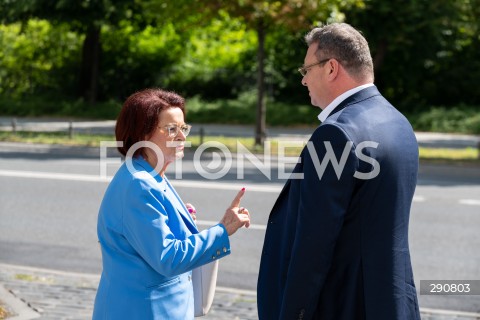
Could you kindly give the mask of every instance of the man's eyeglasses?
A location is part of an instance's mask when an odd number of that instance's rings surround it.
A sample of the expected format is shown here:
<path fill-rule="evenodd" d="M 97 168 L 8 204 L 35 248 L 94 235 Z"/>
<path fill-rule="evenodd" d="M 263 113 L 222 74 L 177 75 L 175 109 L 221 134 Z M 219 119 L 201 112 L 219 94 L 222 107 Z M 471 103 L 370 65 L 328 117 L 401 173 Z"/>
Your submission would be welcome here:
<path fill-rule="evenodd" d="M 324 59 L 318 62 L 305 66 L 298 68 L 298 70 L 303 77 L 306 75 L 309 70 L 310 69 L 314 66 L 318 65 L 323 64 L 332 58 L 327 58 L 329 59 Z"/>
<path fill-rule="evenodd" d="M 192 127 L 193 126 L 185 124 L 180 126 L 176 124 L 169 124 L 158 128 L 165 128 L 167 133 L 170 138 L 173 138 L 177 136 L 180 130 L 184 136 L 188 136 Z"/>

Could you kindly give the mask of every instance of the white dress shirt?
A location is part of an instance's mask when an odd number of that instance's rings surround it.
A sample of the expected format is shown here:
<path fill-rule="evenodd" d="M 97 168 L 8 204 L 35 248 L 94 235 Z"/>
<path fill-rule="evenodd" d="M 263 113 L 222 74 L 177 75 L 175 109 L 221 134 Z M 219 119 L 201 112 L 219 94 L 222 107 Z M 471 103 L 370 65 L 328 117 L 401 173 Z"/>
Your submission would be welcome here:
<path fill-rule="evenodd" d="M 350 96 L 360 91 L 361 90 L 374 85 L 373 83 L 369 83 L 354 88 L 347 91 L 337 97 L 324 109 L 321 112 L 318 116 L 318 119 L 322 122 L 326 120 L 326 119 L 333 110 L 343 101 Z"/>

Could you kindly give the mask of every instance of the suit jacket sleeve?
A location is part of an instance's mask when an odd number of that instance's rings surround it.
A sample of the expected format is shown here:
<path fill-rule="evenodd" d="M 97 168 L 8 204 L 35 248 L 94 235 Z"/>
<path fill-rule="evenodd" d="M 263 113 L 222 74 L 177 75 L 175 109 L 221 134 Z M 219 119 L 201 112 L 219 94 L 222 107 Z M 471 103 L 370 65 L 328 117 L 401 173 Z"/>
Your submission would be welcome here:
<path fill-rule="evenodd" d="M 139 255 L 156 271 L 166 276 L 174 276 L 188 271 L 222 257 L 230 253 L 230 245 L 228 235 L 223 225 L 219 224 L 196 234 L 192 234 L 184 227 L 180 226 L 178 221 L 171 219 L 165 202 L 169 201 L 161 191 L 151 186 L 148 181 L 136 179 L 131 182 L 124 195 L 123 218 L 123 234 Z"/>
<path fill-rule="evenodd" d="M 300 182 L 300 198 L 298 207 L 297 226 L 285 286 L 280 319 L 310 318 L 316 307 L 318 298 L 329 270 L 334 252 L 335 245 L 343 223 L 354 187 L 354 174 L 358 163 L 351 140 L 341 128 L 335 125 L 323 124 L 315 131 L 309 142 L 310 146 L 302 151 L 302 157 L 304 177 Z M 342 154 L 344 158 L 348 156 L 343 167 L 338 165 L 336 173 L 331 161 L 324 169 L 322 165 L 332 154 L 332 150 L 335 156 L 333 161 L 341 162 Z"/>

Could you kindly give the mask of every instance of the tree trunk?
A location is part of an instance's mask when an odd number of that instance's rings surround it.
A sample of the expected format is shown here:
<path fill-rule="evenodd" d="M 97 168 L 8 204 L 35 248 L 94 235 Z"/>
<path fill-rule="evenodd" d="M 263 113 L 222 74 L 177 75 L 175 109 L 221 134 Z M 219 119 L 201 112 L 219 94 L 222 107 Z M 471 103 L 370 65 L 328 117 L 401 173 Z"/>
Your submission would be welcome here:
<path fill-rule="evenodd" d="M 97 101 L 99 68 L 99 63 L 101 47 L 100 38 L 100 27 L 96 26 L 90 26 L 87 32 L 83 45 L 79 86 L 79 94 L 88 104 L 93 104 Z"/>
<path fill-rule="evenodd" d="M 264 98 L 265 92 L 264 94 L 265 89 L 264 82 L 265 74 L 264 70 L 265 48 L 265 27 L 263 19 L 260 19 L 257 26 L 258 49 L 257 56 L 258 63 L 257 80 L 257 103 L 256 122 L 255 141 L 255 145 L 258 146 L 258 145 L 263 146 L 266 136 L 265 130 L 266 124 L 266 106 Z"/>

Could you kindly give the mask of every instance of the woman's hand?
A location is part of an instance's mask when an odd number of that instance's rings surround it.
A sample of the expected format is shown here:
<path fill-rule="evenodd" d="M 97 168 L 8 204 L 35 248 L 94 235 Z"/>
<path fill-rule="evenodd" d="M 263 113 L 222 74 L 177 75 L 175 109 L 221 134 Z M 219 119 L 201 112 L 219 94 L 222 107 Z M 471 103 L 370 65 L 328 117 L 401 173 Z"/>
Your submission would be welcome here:
<path fill-rule="evenodd" d="M 246 208 L 240 207 L 240 203 L 241 199 L 245 193 L 245 188 L 243 188 L 237 195 L 232 202 L 230 206 L 226 211 L 224 216 L 221 220 L 220 223 L 224 225 L 226 229 L 229 236 L 233 235 L 238 229 L 244 226 L 248 228 L 250 224 L 250 217 L 249 212 Z"/>
<path fill-rule="evenodd" d="M 195 207 L 191 204 L 189 203 L 185 203 L 185 205 L 188 211 L 191 215 L 194 221 L 196 222 L 196 211 Z"/>

